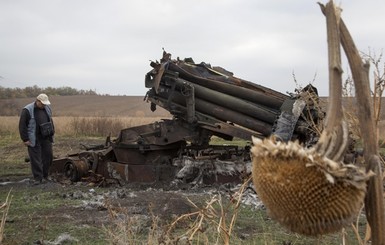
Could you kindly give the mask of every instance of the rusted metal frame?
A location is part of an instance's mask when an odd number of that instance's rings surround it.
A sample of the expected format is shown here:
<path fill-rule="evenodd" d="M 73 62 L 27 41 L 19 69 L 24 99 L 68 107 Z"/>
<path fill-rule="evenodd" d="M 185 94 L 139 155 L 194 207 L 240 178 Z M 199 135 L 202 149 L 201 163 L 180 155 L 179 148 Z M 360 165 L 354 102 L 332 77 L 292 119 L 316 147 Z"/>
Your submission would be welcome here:
<path fill-rule="evenodd" d="M 132 127 L 121 130 L 120 137 L 118 141 L 114 145 L 123 143 L 130 144 L 147 144 L 154 143 L 153 141 L 155 137 L 156 134 L 160 134 L 160 130 L 155 128 L 154 123 Z M 154 136 L 152 137 L 149 136 Z"/>
<path fill-rule="evenodd" d="M 169 90 L 169 96 L 167 100 L 167 104 L 170 105 L 176 92 L 178 92 L 174 89 L 176 89 L 176 83 L 172 83 L 171 85 L 171 89 L 167 88 L 166 88 L 168 92 Z M 160 92 L 156 92 L 157 94 Z M 160 84 L 159 87 L 161 86 Z"/>
<path fill-rule="evenodd" d="M 377 139 L 371 105 L 371 100 L 369 80 L 369 63 L 363 63 L 362 59 L 348 30 L 343 20 L 340 18 L 339 26 L 341 43 L 347 57 L 352 72 L 353 80 L 354 81 L 357 100 L 358 116 L 360 124 L 360 128 L 364 146 L 364 156 L 367 167 L 367 171 L 373 171 L 376 175 L 369 180 L 367 192 L 365 199 L 366 214 L 371 230 L 371 234 L 372 244 L 377 245 L 385 245 L 385 219 L 383 193 L 383 181 L 380 158 L 378 156 L 378 150 Z M 322 12 L 325 14 L 325 7 L 321 4 L 320 4 Z"/>
<path fill-rule="evenodd" d="M 162 62 L 160 65 L 158 71 L 157 69 L 157 73 L 154 78 L 154 82 L 153 86 L 156 92 L 157 93 L 158 93 L 159 85 L 164 72 L 168 62 Z"/>
<path fill-rule="evenodd" d="M 176 120 L 169 120 L 165 119 L 162 121 L 153 123 L 145 125 L 138 126 L 122 130 L 122 140 L 118 142 L 114 145 L 127 145 L 135 147 L 154 145 L 150 148 L 152 149 L 156 146 L 163 147 L 177 142 L 184 141 L 185 138 L 193 134 L 192 129 L 190 129 L 185 126 L 180 124 L 180 121 Z"/>
<path fill-rule="evenodd" d="M 92 159 L 93 159 L 92 163 L 92 167 L 91 169 L 93 173 L 96 173 L 96 170 L 98 166 L 99 162 L 99 154 L 96 152 L 92 152 Z"/>
<path fill-rule="evenodd" d="M 178 103 L 167 104 L 168 100 L 167 100 L 166 96 L 156 95 L 152 95 L 148 97 L 148 101 L 149 101 L 164 108 L 171 113 L 174 117 L 187 119 L 185 118 L 186 114 L 185 113 L 187 109 L 186 108 L 185 106 L 177 104 Z"/>
<path fill-rule="evenodd" d="M 261 138 L 266 137 L 259 134 L 259 132 L 227 123 L 213 117 L 209 115 L 198 112 L 195 113 L 196 120 L 196 124 L 201 128 L 203 128 L 213 132 L 214 135 L 221 137 L 219 134 L 224 134 L 229 136 L 236 137 L 247 140 L 251 140 L 250 139 L 252 135 L 256 137 Z M 149 101 L 157 104 L 163 107 L 164 103 L 164 98 L 158 97 L 149 97 Z M 177 111 L 181 112 L 186 110 L 185 107 L 176 103 L 173 103 L 173 107 L 177 108 Z M 183 113 L 180 115 L 184 115 Z"/>
<path fill-rule="evenodd" d="M 171 165 L 153 164 L 140 164 L 134 165 L 128 164 L 124 164 L 117 162 L 108 162 L 106 163 L 108 170 L 109 177 L 127 182 L 134 183 L 151 183 L 161 181 L 171 181 L 174 177 L 175 167 Z"/>
<path fill-rule="evenodd" d="M 215 125 L 210 124 L 206 124 L 200 121 L 198 121 L 198 125 L 199 124 L 201 128 L 204 128 L 211 131 L 223 134 L 225 134 L 242 139 L 249 140 L 253 136 L 259 138 L 263 138 L 263 136 L 258 134 L 254 131 L 249 130 L 245 128 L 243 128 L 226 123 L 222 122 L 218 123 L 215 123 Z"/>
<path fill-rule="evenodd" d="M 184 84 L 185 88 L 184 94 L 186 98 L 187 114 L 187 121 L 188 123 L 192 123 L 195 122 L 196 119 L 195 114 L 195 88 L 191 83 L 187 82 Z"/>

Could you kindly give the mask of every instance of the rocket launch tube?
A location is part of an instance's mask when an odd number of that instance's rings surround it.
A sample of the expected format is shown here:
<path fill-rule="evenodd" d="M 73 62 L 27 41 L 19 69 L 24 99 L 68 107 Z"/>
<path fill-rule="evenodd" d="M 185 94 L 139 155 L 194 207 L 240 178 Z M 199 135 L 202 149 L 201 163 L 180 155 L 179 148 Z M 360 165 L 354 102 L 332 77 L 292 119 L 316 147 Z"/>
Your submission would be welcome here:
<path fill-rule="evenodd" d="M 270 124 L 239 112 L 224 107 L 199 98 L 195 98 L 195 111 L 217 118 L 219 120 L 226 122 L 230 122 L 260 133 L 266 136 L 270 135 L 272 128 L 272 124 Z M 159 92 L 156 96 L 158 96 L 167 103 L 174 103 L 181 106 L 186 107 L 186 100 L 184 96 L 178 92 L 174 91 L 172 94 Z M 155 99 L 153 95 L 151 97 Z M 162 89 L 159 90 L 162 91 Z"/>
<path fill-rule="evenodd" d="M 232 76 L 228 76 L 220 74 L 210 74 L 207 70 L 208 68 L 195 65 L 187 65 L 186 63 L 178 65 L 170 62 L 167 68 L 168 70 L 179 73 L 179 77 L 195 84 L 201 85 L 201 86 L 215 90 L 222 93 L 231 95 L 237 98 L 241 98 L 245 100 L 271 108 L 279 109 L 285 100 L 289 98 L 289 96 L 270 89 L 257 84 L 252 83 Z M 202 70 L 201 73 L 205 73 L 204 76 L 197 71 L 198 67 Z"/>
<path fill-rule="evenodd" d="M 232 96 L 227 94 L 221 93 L 208 88 L 206 88 L 197 84 L 189 83 L 194 86 L 195 94 L 195 99 L 199 98 L 217 105 L 220 105 L 225 108 L 229 110 L 240 112 L 244 114 L 265 122 L 272 124 L 274 123 L 279 114 L 279 111 L 275 111 L 260 105 L 257 105 Z M 181 86 L 188 81 L 182 79 L 176 78 L 178 79 L 173 79 L 177 85 Z"/>

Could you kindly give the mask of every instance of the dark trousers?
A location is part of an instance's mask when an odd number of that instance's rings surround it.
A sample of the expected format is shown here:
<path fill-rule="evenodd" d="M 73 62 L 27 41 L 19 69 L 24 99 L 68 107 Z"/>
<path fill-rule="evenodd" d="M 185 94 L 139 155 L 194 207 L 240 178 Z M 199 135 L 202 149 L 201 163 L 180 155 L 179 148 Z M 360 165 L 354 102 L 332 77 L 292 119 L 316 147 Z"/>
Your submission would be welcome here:
<path fill-rule="evenodd" d="M 48 177 L 49 169 L 52 163 L 53 158 L 52 145 L 51 141 L 47 139 L 43 139 L 41 140 L 37 140 L 36 145 L 33 147 L 28 147 L 28 152 L 30 159 L 32 173 L 35 180 L 40 180 Z"/>

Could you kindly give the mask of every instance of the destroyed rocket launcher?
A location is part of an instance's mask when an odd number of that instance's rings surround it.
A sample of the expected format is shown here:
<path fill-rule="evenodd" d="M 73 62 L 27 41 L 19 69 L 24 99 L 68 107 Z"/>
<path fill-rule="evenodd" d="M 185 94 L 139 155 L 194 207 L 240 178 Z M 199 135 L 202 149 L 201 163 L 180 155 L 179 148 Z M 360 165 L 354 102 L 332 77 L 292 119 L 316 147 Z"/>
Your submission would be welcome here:
<path fill-rule="evenodd" d="M 164 52 L 160 62 L 151 62 L 152 70 L 146 74 L 145 85 L 149 90 L 146 96 L 147 101 L 151 101 L 151 109 L 155 110 L 158 105 L 169 111 L 174 117 L 188 123 L 186 126 L 196 131 L 205 131 L 196 135 L 201 138 L 211 134 L 227 139 L 235 137 L 250 140 L 252 135 L 263 138 L 273 134 L 285 141 L 296 139 L 310 144 L 317 140 L 312 126 L 319 124 L 324 114 L 316 107 L 314 102 L 318 101 L 316 88 L 309 85 L 299 93 L 289 96 L 254 83 L 237 78 L 230 72 L 220 67 L 213 67 L 205 63 L 195 64 L 192 59 L 178 60 L 171 60 L 171 54 Z"/>
<path fill-rule="evenodd" d="M 97 182 L 109 180 L 116 180 L 120 182 L 139 182 L 143 183 L 168 182 L 178 180 L 187 183 L 195 183 L 202 182 L 207 184 L 239 181 L 250 173 L 250 161 L 249 146 L 241 147 L 234 145 L 209 145 L 212 136 L 217 136 L 229 141 L 235 137 L 250 141 L 252 136 L 263 138 L 274 135 L 284 141 L 297 139 L 302 143 L 311 144 L 317 141 L 317 131 L 313 130 L 313 126 L 318 124 L 323 115 L 315 106 L 318 99 L 316 89 L 309 85 L 297 94 L 286 95 L 262 86 L 234 77 L 233 74 L 219 67 L 212 67 L 206 63 L 196 64 L 191 59 L 181 60 L 172 60 L 170 54 L 164 52 L 160 62 L 151 62 L 152 70 L 147 73 L 145 79 L 145 86 L 149 89 L 144 99 L 151 104 L 150 110 L 155 110 L 157 106 L 161 106 L 173 115 L 173 119 L 165 119 L 148 124 L 122 129 L 118 137 L 112 140 L 108 136 L 104 145 L 89 147 L 84 151 L 54 160 L 51 169 L 52 173 L 62 173 L 72 181 L 91 179 Z"/>

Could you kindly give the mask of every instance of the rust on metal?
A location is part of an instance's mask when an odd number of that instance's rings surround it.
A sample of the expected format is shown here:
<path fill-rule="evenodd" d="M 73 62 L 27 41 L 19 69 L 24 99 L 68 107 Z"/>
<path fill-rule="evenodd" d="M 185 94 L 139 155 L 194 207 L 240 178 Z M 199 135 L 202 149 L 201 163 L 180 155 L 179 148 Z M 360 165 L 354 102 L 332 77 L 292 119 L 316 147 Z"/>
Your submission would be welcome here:
<path fill-rule="evenodd" d="M 145 87 L 149 89 L 144 99 L 151 104 L 150 108 L 153 112 L 158 105 L 173 114 L 173 119 L 165 119 L 148 124 L 122 129 L 117 138 L 112 140 L 108 137 L 104 145 L 88 147 L 83 151 L 66 157 L 54 160 L 52 172 L 63 173 L 73 181 L 80 181 L 93 176 L 102 176 L 96 179 L 114 179 L 120 182 L 136 182 L 151 183 L 159 181 L 171 181 L 176 178 L 182 181 L 198 181 L 206 183 L 237 182 L 244 173 L 231 168 L 239 168 L 239 165 L 233 165 L 234 160 L 244 165 L 250 164 L 249 147 L 228 146 L 222 147 L 210 145 L 210 140 L 214 136 L 230 141 L 236 138 L 250 141 L 252 135 L 261 138 L 287 131 L 291 139 L 297 139 L 304 143 L 309 144 L 316 142 L 317 137 L 307 119 L 311 117 L 316 120 L 318 115 L 311 102 L 298 116 L 293 116 L 291 105 L 298 100 L 306 100 L 301 94 L 286 95 L 254 83 L 235 77 L 232 73 L 221 67 L 212 67 L 204 62 L 197 64 L 190 58 L 173 60 L 171 54 L 164 51 L 160 62 L 150 62 L 151 70 L 145 75 Z M 195 162 L 189 177 L 182 177 L 183 170 L 189 169 L 186 162 L 179 160 L 190 156 Z M 226 169 L 237 174 L 230 175 L 219 169 Z M 216 166 L 215 170 L 205 165 Z"/>

